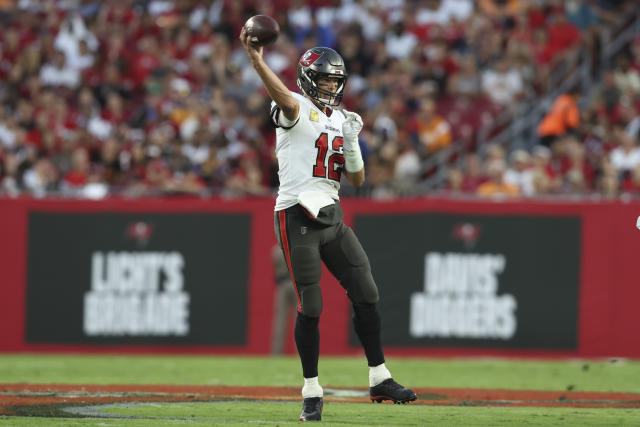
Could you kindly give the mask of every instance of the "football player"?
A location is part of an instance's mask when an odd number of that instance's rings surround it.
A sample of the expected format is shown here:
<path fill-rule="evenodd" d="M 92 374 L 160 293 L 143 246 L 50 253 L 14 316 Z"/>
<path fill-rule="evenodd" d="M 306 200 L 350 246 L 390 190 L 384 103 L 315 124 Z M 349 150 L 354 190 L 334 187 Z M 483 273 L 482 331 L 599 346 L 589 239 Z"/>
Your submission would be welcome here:
<path fill-rule="evenodd" d="M 339 201 L 340 180 L 343 172 L 351 185 L 358 187 L 365 181 L 364 164 L 357 137 L 364 124 L 358 114 L 335 108 L 340 105 L 347 79 L 347 71 L 342 58 L 335 50 L 325 47 L 315 47 L 304 53 L 297 64 L 297 84 L 301 93 L 291 92 L 263 60 L 262 48 L 252 45 L 244 28 L 239 38 L 272 100 L 270 116 L 276 131 L 276 154 L 278 159 L 280 184 L 275 207 L 275 229 L 297 292 L 297 316 L 294 333 L 297 349 L 301 360 L 304 379 L 302 394 L 304 401 L 300 421 L 320 420 L 323 403 L 323 390 L 318 380 L 319 336 L 318 322 L 322 309 L 320 282 L 322 261 L 345 290 L 353 306 L 355 330 L 364 348 L 369 367 L 370 397 L 372 401 L 392 400 L 397 404 L 416 400 L 416 393 L 395 382 L 386 366 L 380 336 L 380 317 L 377 309 L 378 291 L 372 276 L 368 258 L 353 231 L 342 222 L 343 214 Z"/>

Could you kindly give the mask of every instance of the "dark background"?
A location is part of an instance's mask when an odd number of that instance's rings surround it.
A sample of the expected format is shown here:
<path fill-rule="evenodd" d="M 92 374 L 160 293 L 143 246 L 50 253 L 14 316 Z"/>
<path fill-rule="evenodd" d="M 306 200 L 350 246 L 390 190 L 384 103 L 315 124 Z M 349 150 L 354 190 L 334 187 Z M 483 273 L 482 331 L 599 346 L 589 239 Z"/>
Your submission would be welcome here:
<path fill-rule="evenodd" d="M 152 214 L 138 213 L 134 214 L 112 213 L 82 214 L 30 212 L 28 227 L 26 341 L 30 343 L 121 344 L 181 344 L 242 345 L 246 343 L 247 318 L 247 298 L 250 214 Z M 189 334 L 182 337 L 135 336 L 131 337 L 104 337 L 86 336 L 83 331 L 84 294 L 91 289 L 91 256 L 94 251 L 179 252 L 184 256 L 184 290 L 190 295 L 189 312 Z M 147 241 L 133 238 L 126 229 L 138 220 L 153 226 L 153 232 Z"/>
<path fill-rule="evenodd" d="M 383 344 L 393 346 L 450 346 L 537 349 L 577 349 L 577 337 L 580 240 L 580 218 L 574 217 L 490 216 L 438 214 L 407 214 L 403 215 L 357 215 L 354 220 L 355 230 L 370 259 L 374 277 L 379 288 Z M 505 254 L 506 264 L 504 271 L 498 275 L 498 295 L 512 294 L 517 302 L 516 316 L 517 326 L 515 335 L 509 340 L 481 338 L 414 338 L 409 334 L 410 301 L 412 293 L 424 291 L 424 259 L 427 252 L 448 252 L 494 254 Z M 453 236 L 456 225 L 468 223 L 479 227 L 479 236 L 475 242 L 465 242 Z M 360 345 L 352 330 L 351 345 Z"/>

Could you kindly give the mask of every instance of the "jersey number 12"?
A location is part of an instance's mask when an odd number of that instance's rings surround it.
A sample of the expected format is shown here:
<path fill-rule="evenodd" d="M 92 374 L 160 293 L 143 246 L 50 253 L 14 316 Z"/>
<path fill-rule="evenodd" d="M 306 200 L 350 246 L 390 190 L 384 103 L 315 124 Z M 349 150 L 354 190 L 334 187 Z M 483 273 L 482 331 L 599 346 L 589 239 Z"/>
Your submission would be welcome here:
<path fill-rule="evenodd" d="M 313 168 L 313 177 L 326 178 L 340 182 L 340 180 L 344 162 L 344 156 L 339 153 L 344 142 L 343 138 L 339 136 L 335 136 L 332 141 L 332 150 L 337 152 L 332 154 L 328 158 L 327 164 L 325 167 L 325 161 L 328 151 L 328 133 L 322 132 L 315 142 L 315 146 L 317 149 L 317 153 L 316 162 Z"/>

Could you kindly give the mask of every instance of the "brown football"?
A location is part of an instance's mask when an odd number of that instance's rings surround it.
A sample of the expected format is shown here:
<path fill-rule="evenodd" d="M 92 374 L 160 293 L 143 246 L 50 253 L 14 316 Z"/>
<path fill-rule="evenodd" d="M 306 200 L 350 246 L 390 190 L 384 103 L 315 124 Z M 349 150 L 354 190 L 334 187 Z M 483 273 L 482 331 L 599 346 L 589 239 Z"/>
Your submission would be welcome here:
<path fill-rule="evenodd" d="M 280 31 L 279 25 L 272 17 L 265 15 L 256 15 L 246 20 L 245 27 L 249 36 L 249 40 L 253 46 L 264 46 L 274 42 L 277 38 Z"/>

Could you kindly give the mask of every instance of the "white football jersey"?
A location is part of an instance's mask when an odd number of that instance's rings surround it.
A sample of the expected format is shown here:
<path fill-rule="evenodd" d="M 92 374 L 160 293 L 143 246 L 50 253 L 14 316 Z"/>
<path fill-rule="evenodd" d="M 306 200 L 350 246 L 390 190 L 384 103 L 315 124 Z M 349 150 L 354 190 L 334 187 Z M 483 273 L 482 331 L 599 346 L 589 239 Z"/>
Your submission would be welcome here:
<path fill-rule="evenodd" d="M 342 125 L 346 118 L 344 112 L 334 109 L 328 117 L 323 109 L 319 108 L 309 99 L 297 93 L 291 92 L 300 104 L 298 119 L 292 121 L 288 121 L 272 101 L 271 119 L 277 125 L 276 134 L 276 152 L 279 168 L 278 172 L 280 184 L 275 207 L 276 211 L 285 209 L 298 203 L 298 195 L 304 191 L 320 191 L 339 201 L 338 193 L 344 163 Z"/>

